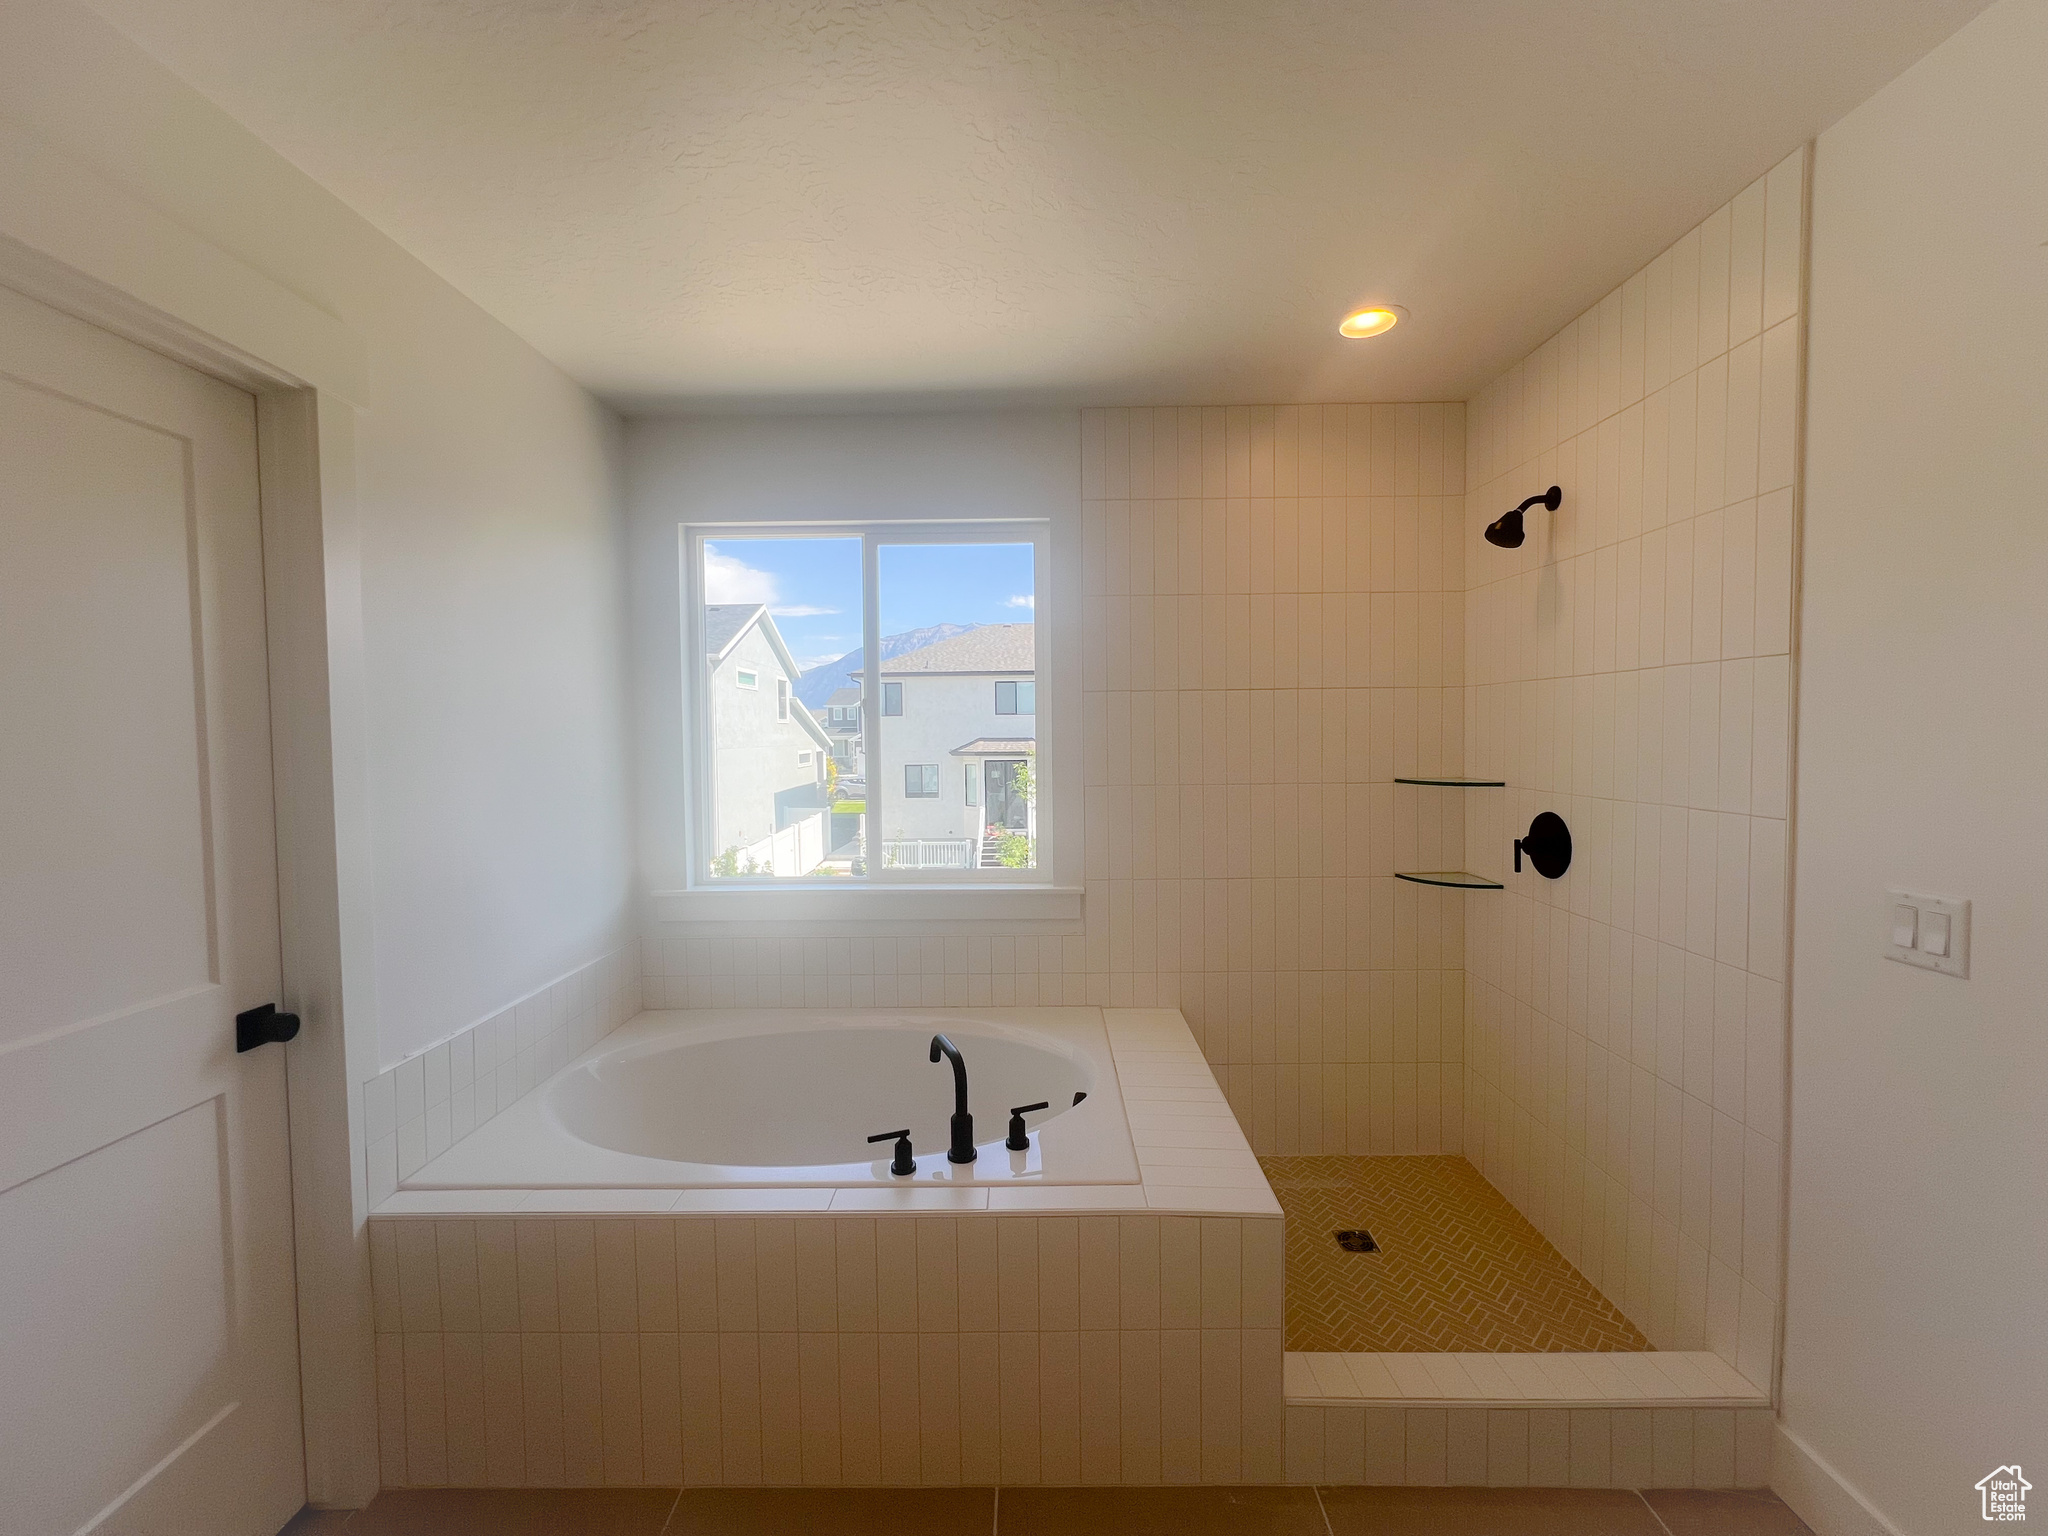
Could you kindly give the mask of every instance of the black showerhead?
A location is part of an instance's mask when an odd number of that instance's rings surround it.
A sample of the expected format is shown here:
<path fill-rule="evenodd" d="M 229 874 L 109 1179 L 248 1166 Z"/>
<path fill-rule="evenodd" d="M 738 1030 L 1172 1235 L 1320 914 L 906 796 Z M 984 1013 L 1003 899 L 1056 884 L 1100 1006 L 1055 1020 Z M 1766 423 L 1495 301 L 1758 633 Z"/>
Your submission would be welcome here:
<path fill-rule="evenodd" d="M 1519 548 L 1525 540 L 1524 518 L 1523 509 L 1518 507 L 1502 516 L 1484 530 L 1484 539 L 1496 546 L 1509 549 Z"/>
<path fill-rule="evenodd" d="M 1539 504 L 1554 512 L 1561 505 L 1561 487 L 1554 485 L 1544 493 L 1529 498 L 1487 527 L 1483 536 L 1489 542 L 1499 547 L 1512 549 L 1520 547 L 1525 540 L 1524 513 Z"/>

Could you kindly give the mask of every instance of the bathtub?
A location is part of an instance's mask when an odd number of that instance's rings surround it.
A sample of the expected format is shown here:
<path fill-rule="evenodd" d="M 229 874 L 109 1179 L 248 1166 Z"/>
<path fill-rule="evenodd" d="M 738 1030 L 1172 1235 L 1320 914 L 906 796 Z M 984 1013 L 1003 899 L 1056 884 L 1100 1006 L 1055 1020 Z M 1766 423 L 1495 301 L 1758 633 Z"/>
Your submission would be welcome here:
<path fill-rule="evenodd" d="M 383 1485 L 953 1485 L 1283 1481 L 1285 1475 L 1284 1222 L 1278 1205 L 1185 1020 L 1176 1009 L 989 1009 L 869 1012 L 657 1012 L 634 1017 L 421 1168 L 373 1208 L 368 1228 Z M 958 1169 L 945 1161 L 952 1074 L 926 1054 L 935 1029 L 955 1039 L 968 1064 L 980 1157 Z M 865 1136 L 909 1124 L 917 1141 L 917 1176 L 895 1181 Z M 1002 1146 L 1009 1106 L 1042 1099 L 1028 1154 Z"/>
<path fill-rule="evenodd" d="M 728 1010 L 647 1012 L 620 1027 L 504 1111 L 402 1180 L 405 1190 L 1023 1187 L 1138 1184 L 1141 1174 L 1101 1012 L 1090 1007 L 897 1011 Z M 947 1156 L 954 1087 L 950 1066 L 929 1061 L 930 1038 L 942 1031 L 957 1045 L 966 1064 L 978 1158 L 956 1165 Z M 868 1144 L 869 1135 L 910 1128 L 917 1171 L 900 1177 L 891 1172 L 892 1143 Z M 1014 1152 L 1004 1145 L 1012 1107 L 1043 1102 L 1050 1107 L 1028 1114 L 1029 1149 Z"/>

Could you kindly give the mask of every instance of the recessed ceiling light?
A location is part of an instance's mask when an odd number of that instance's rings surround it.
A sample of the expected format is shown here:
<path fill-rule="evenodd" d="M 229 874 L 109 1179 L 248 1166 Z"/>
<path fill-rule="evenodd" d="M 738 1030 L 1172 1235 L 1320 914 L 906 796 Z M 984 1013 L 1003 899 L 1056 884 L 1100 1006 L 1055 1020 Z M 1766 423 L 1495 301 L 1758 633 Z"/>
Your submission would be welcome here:
<path fill-rule="evenodd" d="M 1406 311 L 1398 306 L 1376 305 L 1357 310 L 1343 318 L 1338 327 L 1339 334 L 1350 339 L 1361 339 L 1384 334 L 1406 317 Z"/>

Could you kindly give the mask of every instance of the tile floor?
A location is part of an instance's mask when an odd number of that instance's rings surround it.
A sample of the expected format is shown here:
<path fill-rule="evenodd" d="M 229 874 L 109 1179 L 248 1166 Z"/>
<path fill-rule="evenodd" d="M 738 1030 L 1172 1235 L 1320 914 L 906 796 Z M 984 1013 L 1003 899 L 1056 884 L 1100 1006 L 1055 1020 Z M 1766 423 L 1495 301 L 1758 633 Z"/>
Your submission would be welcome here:
<path fill-rule="evenodd" d="M 1787 1506 L 1769 1492 L 1262 1487 L 1254 1488 L 811 1490 L 738 1490 L 392 1491 L 354 1515 L 306 1510 L 285 1529 L 284 1536 L 729 1536 L 1034 1536 L 1075 1536 L 1098 1532 L 1126 1536 L 1813 1536 Z"/>
<path fill-rule="evenodd" d="M 1286 1216 L 1286 1348 L 1291 1351 L 1357 1352 L 1643 1351 L 1652 1348 L 1647 1338 L 1462 1156 L 1311 1156 L 1262 1158 L 1260 1162 Z M 1338 1245 L 1335 1231 L 1369 1230 L 1379 1251 L 1350 1253 Z"/>

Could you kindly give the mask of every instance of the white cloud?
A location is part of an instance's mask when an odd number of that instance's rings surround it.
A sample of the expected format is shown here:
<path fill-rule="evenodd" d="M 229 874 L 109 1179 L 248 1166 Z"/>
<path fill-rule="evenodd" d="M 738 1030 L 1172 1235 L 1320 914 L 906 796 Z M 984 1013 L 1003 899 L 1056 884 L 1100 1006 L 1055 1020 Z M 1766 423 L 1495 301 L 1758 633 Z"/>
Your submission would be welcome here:
<path fill-rule="evenodd" d="M 779 591 L 778 578 L 772 573 L 748 566 L 737 557 L 722 553 L 714 548 L 707 548 L 705 554 L 705 601 L 709 604 L 765 604 L 777 618 L 797 618 L 832 615 L 840 611 L 834 608 L 802 604 L 783 604 L 778 602 Z"/>
<path fill-rule="evenodd" d="M 777 581 L 773 574 L 747 566 L 737 558 L 706 548 L 704 569 L 705 601 L 710 604 L 773 604 L 777 595 Z"/>
<path fill-rule="evenodd" d="M 1014 608 L 1029 610 L 1035 610 L 1035 594 L 1023 594 L 1009 597 L 1004 605 Z"/>

